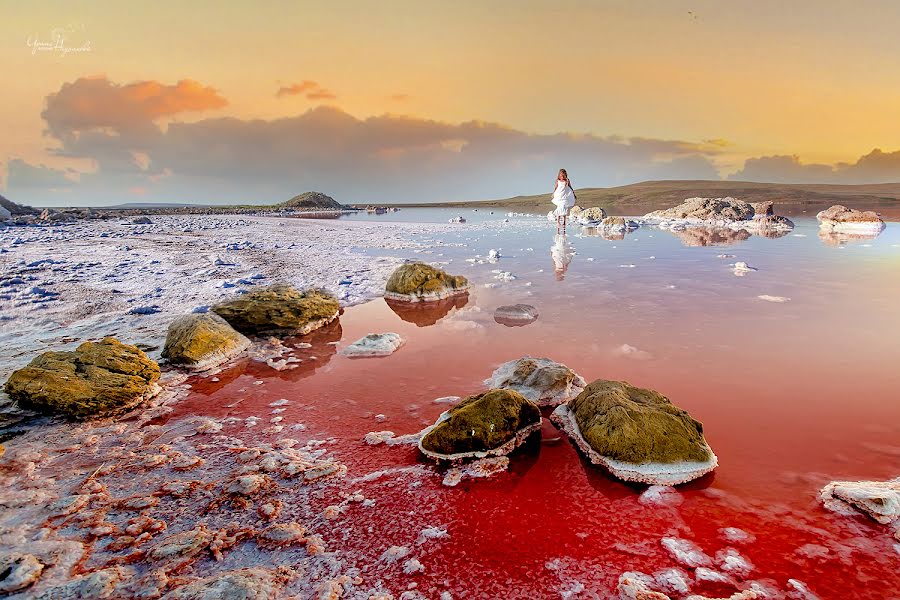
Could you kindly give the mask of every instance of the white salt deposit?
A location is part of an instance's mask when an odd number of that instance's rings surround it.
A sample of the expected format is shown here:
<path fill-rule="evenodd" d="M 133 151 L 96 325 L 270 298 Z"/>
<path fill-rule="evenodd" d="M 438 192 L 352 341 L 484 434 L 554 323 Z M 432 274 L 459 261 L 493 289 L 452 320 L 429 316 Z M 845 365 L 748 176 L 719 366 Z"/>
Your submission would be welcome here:
<path fill-rule="evenodd" d="M 708 567 L 712 566 L 712 559 L 705 552 L 692 542 L 686 539 L 670 537 L 666 537 L 661 539 L 661 544 L 677 562 L 687 567 L 694 568 L 703 566 Z"/>
<path fill-rule="evenodd" d="M 756 298 L 769 302 L 778 303 L 784 303 L 790 301 L 790 298 L 781 296 L 765 295 L 760 295 Z"/>
<path fill-rule="evenodd" d="M 371 357 L 388 356 L 397 350 L 404 342 L 403 338 L 397 333 L 388 332 L 388 333 L 369 334 L 346 347 L 341 349 L 339 353 L 345 356 L 358 358 L 365 357 Z"/>

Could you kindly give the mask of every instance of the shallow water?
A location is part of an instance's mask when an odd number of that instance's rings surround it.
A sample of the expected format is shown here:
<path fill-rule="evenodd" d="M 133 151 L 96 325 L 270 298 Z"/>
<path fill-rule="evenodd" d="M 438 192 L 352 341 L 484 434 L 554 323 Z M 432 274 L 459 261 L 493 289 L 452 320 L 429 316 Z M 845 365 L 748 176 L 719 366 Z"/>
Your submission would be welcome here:
<path fill-rule="evenodd" d="M 347 309 L 336 324 L 299 340 L 313 346 L 290 351 L 303 361 L 297 369 L 277 371 L 256 360 L 242 359 L 212 378 L 191 378 L 192 391 L 167 419 L 196 414 L 239 418 L 224 433 L 273 440 L 279 436 L 245 429 L 245 417 L 259 416 L 264 423 L 276 413 L 299 440 L 335 438 L 329 449 L 350 469 L 341 486 L 377 500 L 374 508 L 340 514 L 321 535 L 369 583 L 381 582 L 397 596 L 411 585 L 428 599 L 449 591 L 454 598 L 609 598 L 623 571 L 649 572 L 680 566 L 659 543 L 666 536 L 692 540 L 712 557 L 730 546 L 753 563 L 753 571 L 735 579 L 741 588 L 753 580 L 788 593 L 788 578 L 802 581 L 820 598 L 892 598 L 900 587 L 900 549 L 886 528 L 863 518 L 843 517 L 824 510 L 815 496 L 832 479 L 887 479 L 900 475 L 900 404 L 897 400 L 900 326 L 900 228 L 894 223 L 872 240 L 820 239 L 814 219 L 799 218 L 794 232 L 776 239 L 730 234 L 690 235 L 644 227 L 615 241 L 598 237 L 595 231 L 571 226 L 565 238 L 555 237 L 553 228 L 537 217 L 483 228 L 472 224 L 434 238 L 435 248 L 409 257 L 444 263 L 449 272 L 466 275 L 474 283 L 469 298 L 411 310 L 379 299 Z M 658 390 L 699 420 L 721 464 L 713 474 L 679 488 L 674 507 L 640 503 L 643 486 L 623 485 L 583 459 L 569 442 L 546 420 L 539 437 L 512 455 L 509 472 L 486 480 L 467 480 L 453 488 L 441 485 L 442 473 L 420 457 L 413 446 L 369 446 L 362 441 L 368 431 L 418 432 L 448 407 L 434 398 L 475 393 L 499 363 L 526 355 L 545 356 L 568 365 L 587 379 L 617 379 Z M 352 359 L 337 355 L 337 349 L 375 331 L 401 333 L 406 344 L 388 358 Z M 496 306 L 521 302 L 536 305 L 541 317 L 528 327 L 507 327 L 492 319 Z M 406 546 L 426 569 L 411 575 L 380 557 L 391 546 Z M 729 543 L 719 530 L 736 526 L 757 538 L 746 544 Z M 735 586 L 694 582 L 691 593 L 730 594 Z M 758 270 L 736 277 L 730 264 L 742 260 Z M 431 540 L 419 536 L 428 527 L 446 528 L 447 535 Z M 477 261 L 496 248 L 503 256 L 495 263 Z M 516 276 L 499 280 L 497 270 Z"/>

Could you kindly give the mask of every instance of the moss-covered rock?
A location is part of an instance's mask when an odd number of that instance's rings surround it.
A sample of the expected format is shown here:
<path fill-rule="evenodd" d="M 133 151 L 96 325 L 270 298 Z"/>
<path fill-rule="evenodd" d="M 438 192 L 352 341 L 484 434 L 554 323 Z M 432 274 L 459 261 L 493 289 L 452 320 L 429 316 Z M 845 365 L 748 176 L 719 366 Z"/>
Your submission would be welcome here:
<path fill-rule="evenodd" d="M 124 413 L 159 391 L 157 383 L 160 373 L 159 366 L 135 346 L 124 344 L 111 336 L 99 342 L 84 342 L 73 352 L 46 352 L 33 359 L 29 365 L 14 372 L 5 384 L 5 392 L 22 406 L 47 414 L 79 419 L 101 418 Z"/>
<path fill-rule="evenodd" d="M 193 370 L 205 370 L 223 363 L 241 352 L 249 346 L 250 342 L 245 336 L 238 332 L 221 317 L 213 312 L 198 314 L 190 314 L 177 317 L 169 326 L 162 357 L 173 364 L 180 365 Z"/>
<path fill-rule="evenodd" d="M 528 435 L 539 428 L 541 423 L 541 414 L 538 406 L 515 391 L 506 389 L 493 389 L 484 393 L 467 397 L 452 408 L 441 415 L 436 424 L 423 432 L 419 445 L 421 451 L 429 457 L 446 460 L 475 457 L 496 456 L 509 453 L 526 439 Z"/>
<path fill-rule="evenodd" d="M 675 406 L 664 396 L 653 390 L 638 388 L 621 381 L 597 380 L 588 385 L 575 399 L 554 411 L 551 419 L 565 430 L 594 462 L 604 464 L 618 477 L 628 480 L 655 484 L 672 485 L 696 478 L 716 468 L 717 460 L 704 439 L 702 425 L 683 410 Z"/>
<path fill-rule="evenodd" d="M 330 322 L 338 316 L 340 308 L 337 300 L 326 291 L 313 289 L 299 291 L 289 284 L 279 283 L 259 290 L 254 291 L 214 306 L 210 309 L 220 316 L 239 332 L 246 334 L 287 333 L 303 335 Z"/>
<path fill-rule="evenodd" d="M 392 274 L 386 283 L 385 294 L 385 299 L 412 301 L 426 301 L 443 299 L 457 294 L 466 293 L 470 285 L 465 277 L 450 275 L 442 270 L 421 262 L 412 262 L 400 266 Z"/>

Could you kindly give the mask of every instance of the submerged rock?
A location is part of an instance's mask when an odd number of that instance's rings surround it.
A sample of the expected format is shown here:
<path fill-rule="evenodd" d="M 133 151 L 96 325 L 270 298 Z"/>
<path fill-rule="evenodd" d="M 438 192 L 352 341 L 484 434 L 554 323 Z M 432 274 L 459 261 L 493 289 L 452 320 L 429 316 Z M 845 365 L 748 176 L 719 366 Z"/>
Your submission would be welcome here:
<path fill-rule="evenodd" d="M 395 270 L 389 278 L 386 284 L 384 297 L 388 299 L 414 302 L 439 300 L 467 292 L 469 288 L 468 280 L 462 276 L 449 275 L 444 271 L 421 262 L 414 262 L 402 265 Z"/>
<path fill-rule="evenodd" d="M 596 223 L 602 221 L 607 218 L 607 214 L 605 210 L 599 207 L 591 207 L 581 211 L 576 215 L 572 215 L 579 223 L 584 224 Z"/>
<path fill-rule="evenodd" d="M 517 392 L 506 389 L 493 389 L 484 393 L 467 397 L 449 410 L 441 414 L 436 423 L 422 432 L 418 447 L 428 457 L 440 460 L 453 460 L 465 458 L 483 458 L 489 456 L 501 456 L 509 453 L 526 440 L 529 435 L 541 427 L 541 414 L 538 406 Z"/>
<path fill-rule="evenodd" d="M 835 205 L 818 213 L 817 218 L 820 223 L 820 227 L 826 230 L 841 231 L 865 231 L 880 232 L 885 226 L 884 222 L 875 211 L 861 211 L 849 208 L 842 205 Z"/>
<path fill-rule="evenodd" d="M 680 219 L 694 221 L 729 222 L 740 221 L 750 219 L 754 216 L 754 207 L 749 203 L 731 197 L 719 198 L 708 198 L 696 197 L 687 199 L 679 205 L 669 209 L 654 211 L 645 215 L 644 219 L 657 220 L 663 220 Z"/>
<path fill-rule="evenodd" d="M 580 394 L 566 405 L 559 406 L 552 414 L 551 420 L 567 433 L 593 463 L 605 466 L 614 476 L 627 481 L 661 485 L 675 485 L 695 479 L 715 469 L 717 465 L 717 459 L 703 437 L 702 426 L 685 411 L 676 407 L 665 397 L 653 390 L 638 388 L 621 381 L 597 380 L 588 385 Z"/>
<path fill-rule="evenodd" d="M 841 514 L 850 514 L 861 512 L 882 524 L 891 524 L 896 523 L 895 537 L 900 541 L 900 477 L 887 481 L 833 481 L 821 489 L 819 496 L 825 507 Z"/>
<path fill-rule="evenodd" d="M 6 383 L 4 389 L 11 398 L 23 406 L 47 414 L 79 419 L 103 418 L 126 412 L 157 393 L 160 389 L 157 384 L 160 374 L 159 366 L 135 346 L 124 344 L 111 336 L 99 342 L 85 342 L 72 352 L 46 352 L 33 359 L 29 365 L 14 372 Z"/>
<path fill-rule="evenodd" d="M 247 348 L 250 344 L 250 340 L 236 330 L 226 321 L 216 313 L 209 312 L 190 314 L 178 317 L 170 324 L 161 356 L 173 364 L 181 365 L 193 370 L 204 370 L 214 367 L 227 361 Z"/>
<path fill-rule="evenodd" d="M 485 383 L 488 387 L 511 389 L 540 406 L 555 406 L 567 402 L 581 393 L 586 384 L 584 379 L 565 365 L 543 358 L 525 357 L 502 364 Z"/>
<path fill-rule="evenodd" d="M 245 334 L 288 333 L 304 335 L 329 323 L 338 316 L 340 308 L 336 299 L 324 290 L 309 289 L 302 292 L 287 284 L 280 283 L 237 297 L 214 306 L 210 309 L 223 318 L 238 331 Z"/>
<path fill-rule="evenodd" d="M 539 314 L 537 310 L 534 306 L 526 304 L 515 304 L 513 305 L 504 305 L 497 308 L 494 313 L 494 320 L 498 323 L 510 327 L 515 327 L 527 325 L 534 322 L 538 318 Z"/>
<path fill-rule="evenodd" d="M 351 357 L 369 357 L 386 356 L 392 354 L 404 343 L 402 338 L 398 333 L 390 333 L 370 334 L 358 340 L 352 344 L 342 349 L 339 354 Z"/>

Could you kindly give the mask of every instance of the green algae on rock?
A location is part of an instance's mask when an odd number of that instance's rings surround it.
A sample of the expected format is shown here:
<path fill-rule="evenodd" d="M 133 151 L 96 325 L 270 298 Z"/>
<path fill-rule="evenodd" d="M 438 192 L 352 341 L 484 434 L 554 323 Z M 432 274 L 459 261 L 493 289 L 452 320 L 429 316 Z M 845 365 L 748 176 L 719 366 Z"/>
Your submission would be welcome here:
<path fill-rule="evenodd" d="M 412 301 L 431 301 L 443 299 L 458 294 L 466 293 L 469 288 L 468 280 L 462 276 L 449 275 L 444 271 L 421 262 L 412 262 L 400 266 L 391 275 L 386 284 L 384 297 L 391 300 Z"/>
<path fill-rule="evenodd" d="M 565 431 L 594 463 L 607 467 L 613 475 L 623 480 L 662 485 L 673 485 L 697 478 L 715 469 L 718 461 L 703 436 L 702 424 L 695 420 L 685 411 L 675 406 L 664 396 L 653 390 L 638 388 L 621 381 L 597 380 L 588 385 L 576 398 L 556 409 L 550 419 Z"/>
<path fill-rule="evenodd" d="M 299 335 L 304 335 L 332 321 L 338 316 L 340 308 L 337 300 L 325 290 L 311 289 L 300 291 L 288 284 L 278 283 L 271 286 L 251 292 L 213 306 L 211 310 L 220 316 L 238 331 L 244 334 L 289 333 Z"/>
<path fill-rule="evenodd" d="M 157 393 L 160 389 L 157 384 L 160 374 L 159 366 L 139 349 L 108 336 L 99 342 L 84 342 L 73 352 L 45 352 L 33 359 L 29 365 L 14 372 L 5 384 L 5 392 L 23 407 L 33 409 L 46 414 L 63 416 L 79 420 L 108 417 L 126 412 Z"/>
<path fill-rule="evenodd" d="M 223 363 L 241 352 L 250 345 L 250 340 L 233 328 L 221 317 L 214 312 L 184 315 L 176 318 L 169 326 L 164 348 L 161 355 L 171 363 L 198 371 L 209 369 Z"/>
<path fill-rule="evenodd" d="M 505 455 L 523 443 L 527 437 L 541 427 L 541 415 L 539 407 L 516 391 L 505 389 L 492 389 L 484 393 L 467 397 L 440 416 L 435 424 L 423 431 L 418 447 L 425 455 L 438 460 L 451 460 Z"/>

